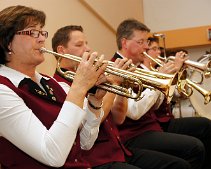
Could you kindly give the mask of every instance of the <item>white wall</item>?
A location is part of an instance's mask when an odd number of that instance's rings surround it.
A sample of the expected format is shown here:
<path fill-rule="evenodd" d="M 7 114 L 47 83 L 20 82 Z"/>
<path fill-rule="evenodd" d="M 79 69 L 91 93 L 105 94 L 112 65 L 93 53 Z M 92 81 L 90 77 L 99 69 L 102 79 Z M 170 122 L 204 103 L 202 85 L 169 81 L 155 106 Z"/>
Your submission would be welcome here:
<path fill-rule="evenodd" d="M 146 24 L 153 30 L 151 31 L 170 30 L 182 28 L 193 27 L 208 25 L 210 25 L 211 23 L 211 0 L 143 0 L 144 12 L 144 16 L 145 24 Z"/>
<path fill-rule="evenodd" d="M 200 26 L 211 25 L 211 0 L 143 0 L 144 18 L 145 24 L 149 27 L 150 27 L 152 32 L 163 31 L 168 30 L 172 30 L 184 28 L 196 27 Z M 203 54 L 204 54 L 206 50 L 210 50 L 211 46 L 199 46 L 201 47 L 187 48 L 186 48 L 189 52 L 193 60 L 197 59 L 199 57 Z"/>

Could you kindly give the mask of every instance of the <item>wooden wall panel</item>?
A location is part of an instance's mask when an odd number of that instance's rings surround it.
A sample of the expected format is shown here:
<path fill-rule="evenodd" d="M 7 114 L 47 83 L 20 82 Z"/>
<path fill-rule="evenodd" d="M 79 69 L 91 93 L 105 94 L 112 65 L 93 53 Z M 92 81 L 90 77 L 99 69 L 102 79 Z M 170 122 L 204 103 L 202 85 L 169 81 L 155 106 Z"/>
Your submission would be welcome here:
<path fill-rule="evenodd" d="M 207 45 L 211 44 L 211 41 L 209 40 L 208 39 L 208 28 L 211 28 L 211 25 L 206 25 L 208 26 L 204 26 L 189 28 L 173 30 L 159 32 L 157 33 L 161 33 L 165 34 L 166 38 L 166 48 L 178 48 L 189 47 L 193 47 Z"/>

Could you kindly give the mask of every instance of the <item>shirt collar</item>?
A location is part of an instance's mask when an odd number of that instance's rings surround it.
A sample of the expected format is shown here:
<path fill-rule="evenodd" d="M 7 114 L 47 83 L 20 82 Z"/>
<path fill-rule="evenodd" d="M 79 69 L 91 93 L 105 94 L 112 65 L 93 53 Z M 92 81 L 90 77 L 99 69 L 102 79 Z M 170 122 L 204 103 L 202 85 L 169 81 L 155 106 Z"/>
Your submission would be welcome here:
<path fill-rule="evenodd" d="M 119 51 L 115 52 L 123 58 L 125 58 Z M 138 66 L 140 64 L 138 63 L 135 65 Z"/>
<path fill-rule="evenodd" d="M 123 58 L 125 58 L 118 50 L 116 53 Z"/>
<path fill-rule="evenodd" d="M 8 67 L 4 65 L 0 65 L 0 75 L 6 77 L 17 87 L 18 87 L 20 82 L 25 78 L 30 78 L 30 77 L 20 72 Z M 49 80 L 49 78 L 44 76 L 43 76 L 36 71 L 35 74 L 36 80 L 37 78 L 40 82 L 41 78 L 46 78 L 44 79 Z"/>

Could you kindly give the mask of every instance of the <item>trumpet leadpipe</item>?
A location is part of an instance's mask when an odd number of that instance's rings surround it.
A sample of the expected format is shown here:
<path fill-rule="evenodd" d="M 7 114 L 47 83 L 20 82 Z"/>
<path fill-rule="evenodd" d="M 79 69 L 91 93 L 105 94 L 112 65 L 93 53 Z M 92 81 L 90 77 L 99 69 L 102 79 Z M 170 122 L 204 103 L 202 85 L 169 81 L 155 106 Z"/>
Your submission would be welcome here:
<path fill-rule="evenodd" d="M 143 52 L 143 54 L 153 61 L 161 67 L 163 67 L 163 65 L 161 61 L 162 60 L 155 59 L 151 56 L 145 52 Z"/>
<path fill-rule="evenodd" d="M 129 88 L 127 88 L 120 86 L 114 85 L 107 83 L 101 84 L 97 86 L 97 87 L 107 91 L 110 92 L 126 97 L 138 100 L 140 99 L 142 90 L 143 89 L 142 82 L 138 79 L 136 77 L 128 76 L 128 72 L 130 71 L 127 71 L 113 67 L 109 65 L 106 68 L 105 72 L 109 74 L 112 74 L 116 76 L 122 77 L 130 86 L 126 86 Z M 57 64 L 57 70 L 59 74 L 65 78 L 70 81 L 73 80 L 74 77 L 76 72 L 68 71 L 65 72 L 61 70 L 60 65 L 61 58 L 65 58 L 70 60 L 75 61 L 80 63 L 82 59 L 83 58 L 74 55 L 66 54 L 59 54 L 59 53 L 48 50 L 43 47 L 40 50 L 41 53 L 47 53 L 52 54 L 59 57 Z M 108 61 L 103 61 L 103 63 L 108 63 Z"/>

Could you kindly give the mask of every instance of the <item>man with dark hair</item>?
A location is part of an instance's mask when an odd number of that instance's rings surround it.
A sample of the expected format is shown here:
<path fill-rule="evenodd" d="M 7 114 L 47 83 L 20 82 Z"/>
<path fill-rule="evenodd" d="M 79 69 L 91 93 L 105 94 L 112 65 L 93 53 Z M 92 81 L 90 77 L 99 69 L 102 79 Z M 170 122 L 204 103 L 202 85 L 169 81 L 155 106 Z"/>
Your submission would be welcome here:
<path fill-rule="evenodd" d="M 71 54 L 80 57 L 85 53 L 83 52 L 90 52 L 90 48 L 88 45 L 85 34 L 84 35 L 82 26 L 76 25 L 68 25 L 57 30 L 52 39 L 52 45 L 53 51 L 62 54 Z M 78 66 L 79 62 L 73 61 L 69 59 L 64 58 L 60 58 L 59 62 L 61 67 L 62 71 L 71 71 L 75 72 Z M 58 71 L 56 71 L 54 75 L 54 79 L 55 77 L 59 82 L 61 79 L 62 83 L 64 81 L 69 84 L 71 84 L 71 82 L 60 76 L 64 76 Z M 57 56 L 56 57 L 58 60 Z"/>

